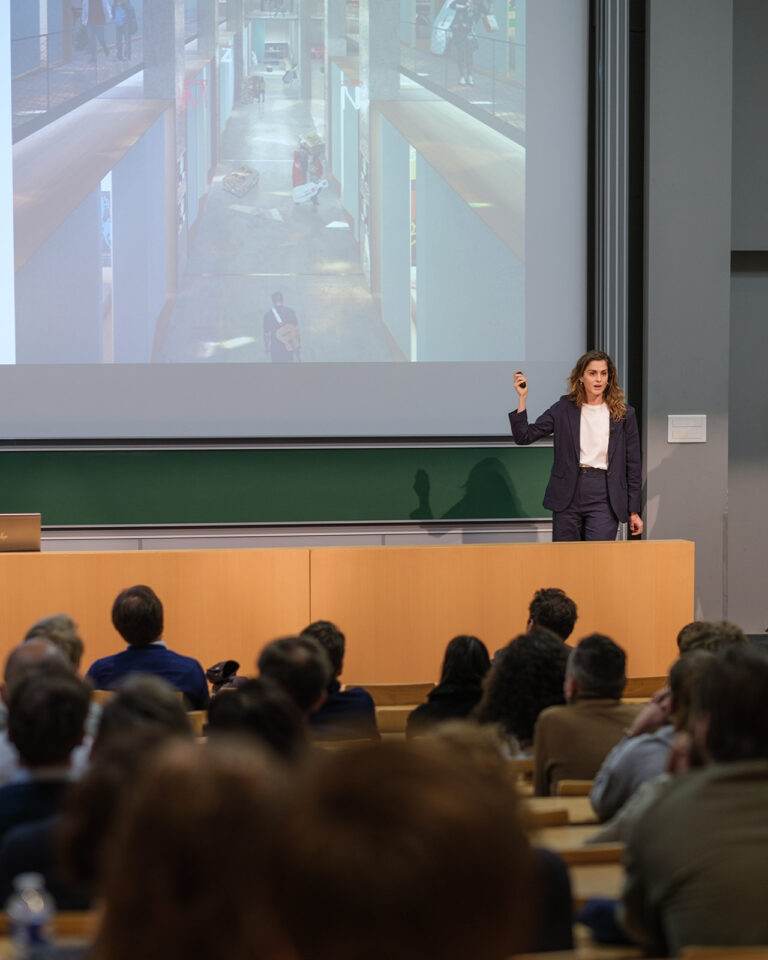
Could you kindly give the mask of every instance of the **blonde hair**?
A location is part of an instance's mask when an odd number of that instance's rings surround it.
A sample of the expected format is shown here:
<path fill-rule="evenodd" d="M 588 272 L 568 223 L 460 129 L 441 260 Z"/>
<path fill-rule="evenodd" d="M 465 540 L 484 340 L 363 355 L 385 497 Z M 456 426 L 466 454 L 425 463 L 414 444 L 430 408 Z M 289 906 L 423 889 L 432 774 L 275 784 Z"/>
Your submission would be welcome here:
<path fill-rule="evenodd" d="M 621 421 L 626 414 L 627 407 L 622 388 L 618 384 L 616 367 L 608 354 L 602 351 L 592 350 L 581 356 L 572 370 L 568 380 L 569 388 L 568 397 L 580 408 L 586 401 L 586 392 L 583 384 L 580 379 L 591 362 L 605 362 L 608 370 L 608 381 L 604 395 L 604 400 L 610 411 L 611 418 L 615 421 Z"/>

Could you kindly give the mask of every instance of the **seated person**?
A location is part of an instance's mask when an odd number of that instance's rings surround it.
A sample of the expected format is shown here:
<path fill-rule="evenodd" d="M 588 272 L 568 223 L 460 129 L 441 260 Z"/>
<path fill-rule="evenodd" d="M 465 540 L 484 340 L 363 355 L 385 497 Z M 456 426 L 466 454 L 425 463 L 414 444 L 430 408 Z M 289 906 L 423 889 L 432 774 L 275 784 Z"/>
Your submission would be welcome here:
<path fill-rule="evenodd" d="M 325 701 L 332 672 L 330 660 L 324 648 L 312 637 L 303 635 L 278 638 L 265 646 L 260 653 L 256 664 L 260 676 L 273 680 L 287 692 L 305 719 L 321 707 Z"/>
<path fill-rule="evenodd" d="M 101 894 L 101 914 L 96 940 L 87 956 L 93 960 L 134 960 L 138 957 L 189 960 L 196 957 L 223 960 L 274 960 L 291 956 L 284 948 L 282 934 L 276 927 L 268 888 L 273 868 L 273 840 L 279 804 L 280 773 L 261 752 L 234 744 L 214 749 L 192 743 L 172 743 L 161 749 L 143 772 L 121 810 L 105 865 Z"/>
<path fill-rule="evenodd" d="M 74 671 L 79 675 L 84 648 L 84 643 L 79 634 L 78 627 L 72 618 L 66 613 L 58 613 L 44 617 L 37 621 L 28 629 L 23 642 L 27 643 L 31 640 L 41 638 L 49 641 L 59 648 L 72 665 Z M 92 700 L 89 709 L 89 713 L 86 722 L 86 733 L 90 738 L 96 733 L 101 713 L 101 706 Z"/>
<path fill-rule="evenodd" d="M 698 675 L 709 658 L 704 649 L 692 649 L 675 663 L 670 671 L 669 682 L 670 696 L 662 701 L 652 702 L 643 708 L 628 732 L 607 756 L 596 776 L 590 794 L 590 799 L 594 810 L 602 820 L 614 817 L 643 784 L 661 775 L 667 770 L 670 753 L 677 732 L 686 728 L 690 701 L 686 691 L 698 680 Z M 666 721 L 657 727 L 659 715 L 666 715 Z M 647 733 L 644 729 L 644 716 L 650 728 Z"/>
<path fill-rule="evenodd" d="M 511 754 L 531 754 L 535 723 L 542 710 L 565 702 L 563 689 L 568 655 L 566 646 L 561 639 L 550 631 L 537 627 L 513 640 L 498 653 L 485 684 L 484 693 L 475 715 L 480 723 L 497 724 L 509 742 Z"/>
<path fill-rule="evenodd" d="M 569 651 L 573 648 L 566 643 L 573 631 L 578 616 L 576 603 L 561 589 L 552 587 L 538 589 L 529 604 L 529 615 L 524 632 L 529 633 L 537 629 L 547 630 L 558 636 Z M 492 661 L 494 662 L 502 650 L 497 650 Z"/>
<path fill-rule="evenodd" d="M 115 599 L 112 610 L 112 623 L 128 645 L 123 652 L 95 660 L 86 675 L 97 689 L 114 690 L 122 679 L 131 674 L 142 673 L 157 675 L 183 694 L 190 709 L 205 709 L 209 702 L 209 694 L 204 672 L 197 660 L 169 650 L 161 639 L 163 631 L 163 604 L 149 586 L 139 585 L 124 589 Z"/>
<path fill-rule="evenodd" d="M 66 657 L 59 646 L 52 641 L 41 637 L 32 637 L 13 649 L 7 657 L 4 670 L 4 678 L 0 693 L 3 704 L 6 706 L 15 688 L 28 673 L 39 668 L 44 669 L 50 664 L 74 673 L 71 663 Z M 18 778 L 21 765 L 17 748 L 9 739 L 7 727 L 0 731 L 0 786 L 12 782 Z M 71 756 L 70 776 L 75 777 L 81 773 L 87 764 L 92 740 L 92 736 L 86 735 L 74 749 Z M 92 714 L 92 703 L 86 721 L 86 729 Z"/>
<path fill-rule="evenodd" d="M 607 636 L 595 633 L 584 638 L 568 657 L 564 689 L 566 705 L 549 707 L 539 715 L 534 732 L 534 792 L 541 797 L 555 793 L 557 784 L 562 779 L 593 780 L 606 756 L 621 738 L 638 713 L 638 705 L 622 703 L 621 698 L 626 681 L 625 669 L 626 657 L 624 651 Z"/>
<path fill-rule="evenodd" d="M 374 703 L 369 693 L 361 687 L 348 688 L 342 691 L 339 679 L 342 672 L 345 650 L 345 636 L 336 625 L 328 621 L 316 621 L 304 628 L 301 635 L 313 637 L 325 650 L 330 660 L 333 673 L 327 689 L 327 696 L 322 706 L 310 716 L 309 724 L 316 740 L 365 739 L 379 740 Z"/>
<path fill-rule="evenodd" d="M 679 954 L 686 946 L 747 946 L 768 944 L 768 912 L 765 908 L 765 885 L 768 880 L 768 833 L 764 827 L 768 800 L 768 654 L 753 646 L 733 645 L 716 653 L 702 675 L 692 716 L 690 745 L 704 765 L 670 779 L 665 789 L 635 822 L 628 839 L 625 858 L 626 881 L 619 918 L 625 931 L 654 955 Z"/>
<path fill-rule="evenodd" d="M 432 956 L 444 960 L 501 960 L 528 949 L 533 934 L 529 920 L 532 907 L 531 853 L 523 832 L 515 798 L 501 760 L 493 764 L 426 739 L 365 745 L 331 753 L 305 770 L 285 803 L 274 880 L 277 914 L 296 953 L 303 960 L 365 957 L 369 960 L 423 960 Z"/>
<path fill-rule="evenodd" d="M 0 788 L 0 843 L 14 826 L 51 817 L 58 809 L 64 794 L 71 782 L 70 771 L 72 750 L 82 741 L 91 693 L 90 687 L 73 674 L 69 665 L 50 660 L 29 671 L 12 689 L 8 706 L 8 736 L 18 751 L 21 768 L 14 782 Z"/>
<path fill-rule="evenodd" d="M 405 736 L 409 737 L 421 735 L 431 726 L 444 720 L 467 717 L 477 705 L 482 695 L 484 679 L 490 668 L 490 660 L 486 646 L 477 637 L 461 635 L 453 638 L 446 647 L 440 681 L 430 693 L 426 702 L 415 708 L 408 717 Z"/>
<path fill-rule="evenodd" d="M 303 756 L 309 741 L 305 720 L 292 698 L 278 683 L 265 676 L 247 680 L 236 688 L 221 690 L 211 701 L 208 718 L 207 734 L 211 745 L 234 736 L 247 738 L 271 749 L 284 760 L 291 761 L 299 759 Z"/>

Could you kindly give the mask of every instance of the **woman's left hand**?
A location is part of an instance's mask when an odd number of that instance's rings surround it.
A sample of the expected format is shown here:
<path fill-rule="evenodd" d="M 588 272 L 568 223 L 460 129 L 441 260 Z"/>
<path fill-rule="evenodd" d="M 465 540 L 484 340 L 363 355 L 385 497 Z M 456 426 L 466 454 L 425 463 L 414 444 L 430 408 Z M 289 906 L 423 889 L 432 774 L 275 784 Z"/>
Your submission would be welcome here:
<path fill-rule="evenodd" d="M 629 527 L 631 535 L 638 535 L 642 534 L 644 526 L 643 521 L 639 514 L 635 513 L 631 513 L 629 517 Z"/>

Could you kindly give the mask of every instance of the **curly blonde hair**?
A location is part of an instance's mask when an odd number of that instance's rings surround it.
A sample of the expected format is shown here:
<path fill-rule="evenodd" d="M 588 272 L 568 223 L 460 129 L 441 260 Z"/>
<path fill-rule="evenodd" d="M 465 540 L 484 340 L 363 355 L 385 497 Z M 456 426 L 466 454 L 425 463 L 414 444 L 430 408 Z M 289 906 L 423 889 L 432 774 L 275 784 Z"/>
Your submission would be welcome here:
<path fill-rule="evenodd" d="M 606 362 L 608 371 L 608 381 L 604 395 L 604 401 L 609 407 L 611 418 L 616 421 L 622 420 L 626 414 L 627 407 L 622 388 L 618 384 L 616 368 L 611 358 L 607 353 L 597 350 L 592 350 L 581 356 L 572 370 L 568 380 L 569 389 L 568 396 L 577 406 L 582 406 L 586 400 L 586 392 L 583 384 L 580 380 L 588 366 L 593 362 Z"/>

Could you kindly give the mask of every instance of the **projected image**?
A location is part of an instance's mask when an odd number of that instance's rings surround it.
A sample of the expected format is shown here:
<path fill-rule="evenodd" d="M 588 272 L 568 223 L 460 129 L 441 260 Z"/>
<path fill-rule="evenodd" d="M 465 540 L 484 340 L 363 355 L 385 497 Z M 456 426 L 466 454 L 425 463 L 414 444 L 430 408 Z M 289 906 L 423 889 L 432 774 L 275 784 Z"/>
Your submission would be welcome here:
<path fill-rule="evenodd" d="M 382 18 L 383 3 L 371 9 L 373 39 L 360 37 L 358 2 L 350 0 L 330 24 L 323 0 L 246 1 L 240 30 L 216 14 L 205 24 L 197 7 L 211 0 L 186 0 L 185 90 L 175 109 L 175 132 L 155 110 L 126 120 L 133 142 L 99 179 L 112 178 L 109 211 L 86 195 L 16 272 L 17 363 L 199 362 L 212 363 L 405 362 L 513 359 L 525 354 L 525 42 L 518 25 L 525 0 L 397 0 L 398 20 Z M 150 94 L 157 70 L 133 55 L 162 43 L 163 20 L 147 0 L 113 6 L 101 0 L 84 0 L 74 24 L 51 22 L 47 0 L 35 0 L 27 11 L 13 14 L 15 129 L 21 155 L 46 137 L 43 115 L 65 130 Z M 60 90 L 60 101 L 30 114 L 31 74 L 42 73 Z M 99 290 L 91 229 L 99 231 L 102 267 L 108 246 L 113 287 Z M 63 293 L 41 311 L 38 283 L 43 276 Z M 26 39 L 45 25 L 50 33 L 45 61 Z M 59 257 L 59 240 L 78 258 L 77 278 Z M 79 101 L 91 80 L 93 99 L 59 118 L 70 97 Z M 170 176 L 167 159 L 171 131 L 176 154 L 175 177 Z M 197 56 L 203 47 L 215 46 L 215 55 L 207 64 Z M 400 42 L 394 48 L 383 33 L 387 21 Z M 97 163 L 111 144 L 92 143 Z M 369 44 L 370 67 L 358 54 L 361 42 Z M 16 166 L 16 187 L 24 189 L 24 167 Z M 114 210 L 115 236 L 105 237 Z M 338 55 L 329 56 L 325 48 L 329 36 Z"/>
<path fill-rule="evenodd" d="M 81 436 L 111 428 L 87 425 L 111 404 L 120 411 L 146 397 L 145 427 L 120 427 L 133 432 L 164 430 L 166 408 L 182 433 L 198 430 L 310 434 L 500 431 L 512 371 L 524 365 L 548 393 L 584 345 L 587 0 L 221 0 L 79 0 L 73 4 L 31 0 L 10 9 L 15 271 L 15 317 L 8 317 L 3 362 L 23 368 L 76 366 Z M 200 383 L 215 369 L 223 371 L 208 389 L 223 421 L 234 409 L 252 411 L 253 425 L 200 427 Z M 51 435 L 72 430 L 57 403 Z M 140 389 L 119 367 L 165 371 L 142 376 Z M 285 388 L 298 379 L 312 386 L 304 396 Z M 391 421 L 373 410 L 373 402 L 393 412 Z M 453 364 L 465 365 L 468 378 L 453 373 Z M 309 374 L 332 364 L 340 372 Z M 168 367 L 196 369 L 171 376 Z M 85 401 L 97 391 L 104 405 Z M 445 409 L 445 427 L 432 414 Z"/>

